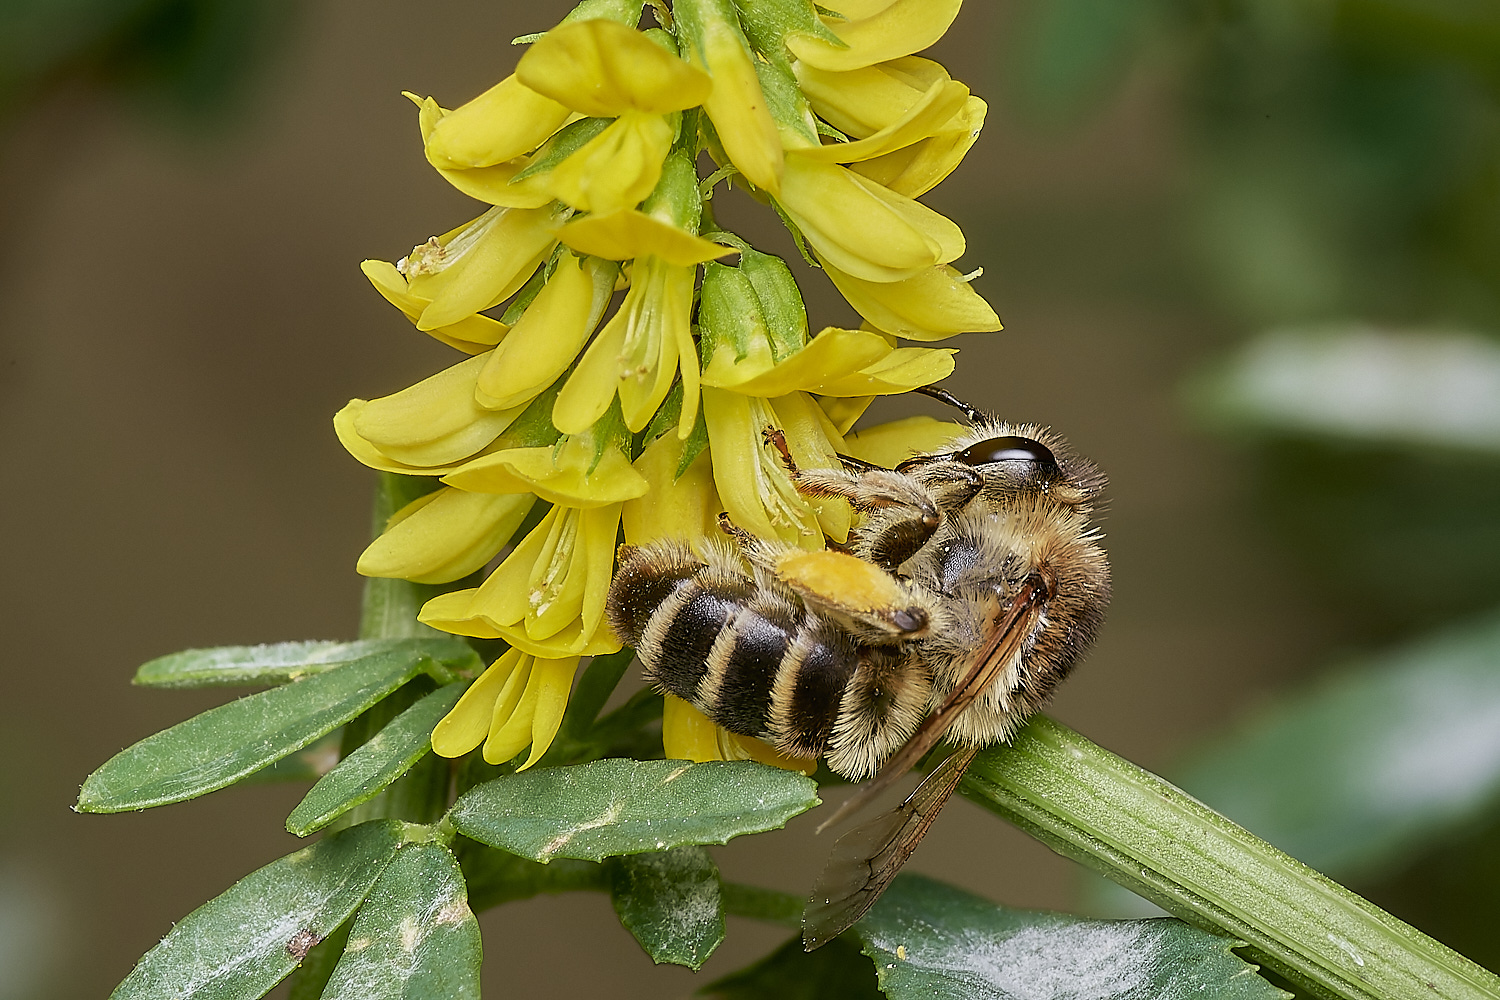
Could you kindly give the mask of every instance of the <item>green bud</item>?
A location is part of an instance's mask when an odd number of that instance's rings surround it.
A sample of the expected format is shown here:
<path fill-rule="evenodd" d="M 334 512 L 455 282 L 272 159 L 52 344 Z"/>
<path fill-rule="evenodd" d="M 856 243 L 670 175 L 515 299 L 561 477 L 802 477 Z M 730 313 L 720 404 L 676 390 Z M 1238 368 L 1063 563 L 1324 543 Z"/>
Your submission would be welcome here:
<path fill-rule="evenodd" d="M 784 61 L 757 61 L 755 68 L 762 92 L 765 96 L 767 109 L 779 129 L 792 131 L 805 138 L 808 145 L 820 145 L 813 113 L 788 63 Z"/>
<path fill-rule="evenodd" d="M 746 358 L 754 347 L 772 341 L 756 290 L 748 276 L 739 268 L 713 262 L 705 264 L 698 317 L 701 337 L 700 352 L 703 364 L 707 365 L 722 346 L 731 349 L 737 362 Z"/>
<path fill-rule="evenodd" d="M 743 250 L 739 269 L 754 290 L 771 344 L 774 359 L 778 362 L 804 347 L 808 340 L 808 318 L 800 290 L 786 264 L 781 258 L 751 250 Z"/>
<path fill-rule="evenodd" d="M 594 19 L 606 19 L 616 21 L 635 28 L 639 22 L 644 0 L 582 0 L 560 23 L 566 23 Z"/>
<path fill-rule="evenodd" d="M 701 222 L 702 204 L 695 167 L 685 151 L 677 150 L 667 156 L 663 164 L 660 181 L 641 207 L 645 213 L 669 222 L 695 235 Z"/>

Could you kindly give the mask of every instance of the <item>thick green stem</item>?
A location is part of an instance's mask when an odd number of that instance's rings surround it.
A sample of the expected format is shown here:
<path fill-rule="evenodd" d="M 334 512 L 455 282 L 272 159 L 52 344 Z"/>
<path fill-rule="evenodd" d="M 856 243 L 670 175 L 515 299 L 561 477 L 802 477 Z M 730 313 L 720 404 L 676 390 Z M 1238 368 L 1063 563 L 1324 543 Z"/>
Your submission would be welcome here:
<path fill-rule="evenodd" d="M 1046 717 L 1036 717 L 1018 735 L 1012 745 L 993 748 L 977 756 L 960 787 L 965 796 L 1014 823 L 1060 853 L 1083 863 L 1190 922 L 1246 941 L 1248 955 L 1319 995 L 1357 1000 L 1427 997 L 1454 1000 L 1500 1000 L 1500 979 L 1246 831 L 1158 777 L 1114 755 Z"/>

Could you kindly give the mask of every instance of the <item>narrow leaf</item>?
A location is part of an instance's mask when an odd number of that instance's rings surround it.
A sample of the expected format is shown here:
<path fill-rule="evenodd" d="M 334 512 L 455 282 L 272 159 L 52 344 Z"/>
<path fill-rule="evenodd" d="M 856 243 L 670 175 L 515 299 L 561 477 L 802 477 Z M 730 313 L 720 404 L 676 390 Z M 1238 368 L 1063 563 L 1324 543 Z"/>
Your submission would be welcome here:
<path fill-rule="evenodd" d="M 869 960 L 864 957 L 857 946 L 837 937 L 810 954 L 804 951 L 800 934 L 758 963 L 709 984 L 701 990 L 701 994 L 731 1000 L 880 1000 L 882 996 Z"/>
<path fill-rule="evenodd" d="M 304 641 L 188 650 L 151 660 L 139 668 L 132 683 L 140 686 L 160 688 L 279 685 L 364 659 L 373 654 L 401 650 L 459 667 L 477 664 L 477 656 L 465 642 L 449 636 L 423 639 L 381 639 L 350 641 Z"/>
<path fill-rule="evenodd" d="M 387 650 L 291 684 L 254 694 L 211 710 L 154 735 L 118 753 L 84 781 L 76 809 L 83 812 L 116 812 L 177 802 L 222 788 L 308 745 L 353 718 L 413 677 L 428 660 L 412 650 Z"/>
<path fill-rule="evenodd" d="M 111 1000 L 252 1000 L 263 995 L 290 972 L 361 903 L 401 844 L 398 823 L 376 822 L 343 831 L 257 870 L 180 921 L 141 961 L 111 995 Z"/>
<path fill-rule="evenodd" d="M 698 970 L 723 940 L 725 927 L 718 868 L 702 846 L 686 846 L 670 850 L 613 858 L 609 863 L 612 902 L 621 921 L 656 964 L 671 963 Z"/>
<path fill-rule="evenodd" d="M 1495 616 L 1427 638 L 1338 672 L 1309 691 L 1267 708 L 1180 773 L 1182 787 L 1285 851 L 1315 867 L 1348 875 L 1373 870 L 1489 813 L 1500 798 L 1500 618 Z"/>
<path fill-rule="evenodd" d="M 940 882 L 915 875 L 901 875 L 854 930 L 875 966 L 881 989 L 892 1000 L 948 996 L 1008 998 L 1027 996 L 1087 997 L 1091 1000 L 1175 1000 L 1210 996 L 1218 1000 L 1280 1000 L 1287 995 L 1253 973 L 1255 968 L 1230 952 L 1240 942 L 1170 918 L 1111 922 L 1004 908 Z"/>
<path fill-rule="evenodd" d="M 1268 844 L 1161 779 L 1112 754 L 1044 716 L 1033 717 L 1010 744 L 980 752 L 960 788 L 965 796 L 1006 818 L 1058 852 L 1082 862 L 1191 923 L 1227 934 L 1247 943 L 1247 955 L 1318 995 L 1363 1000 L 1422 995 L 1437 1000 L 1500 1000 L 1499 978 Z"/>
<path fill-rule="evenodd" d="M 431 731 L 457 701 L 466 685 L 450 684 L 431 692 L 399 715 L 320 779 L 288 817 L 285 828 L 299 836 L 305 836 L 327 825 L 346 812 L 372 798 L 406 772 L 431 750 Z"/>
<path fill-rule="evenodd" d="M 301 964 L 288 978 L 287 1000 L 320 1000 L 328 981 L 342 954 L 351 929 L 352 919 L 346 919 L 339 927 L 310 950 Z"/>
<path fill-rule="evenodd" d="M 479 1000 L 479 981 L 481 946 L 479 925 L 468 905 L 464 881 L 455 858 L 445 846 L 430 843 L 404 847 L 385 870 L 355 920 L 342 956 L 325 990 L 322 1000 Z"/>
<path fill-rule="evenodd" d="M 540 862 L 559 857 L 598 861 L 611 856 L 662 850 L 686 844 L 724 843 L 738 835 L 780 828 L 791 817 L 819 804 L 814 781 L 801 775 L 753 762 L 712 762 L 693 764 L 684 761 L 607 759 L 570 767 L 551 768 L 502 777 L 470 789 L 455 805 L 449 817 L 459 831 L 478 841 Z"/>

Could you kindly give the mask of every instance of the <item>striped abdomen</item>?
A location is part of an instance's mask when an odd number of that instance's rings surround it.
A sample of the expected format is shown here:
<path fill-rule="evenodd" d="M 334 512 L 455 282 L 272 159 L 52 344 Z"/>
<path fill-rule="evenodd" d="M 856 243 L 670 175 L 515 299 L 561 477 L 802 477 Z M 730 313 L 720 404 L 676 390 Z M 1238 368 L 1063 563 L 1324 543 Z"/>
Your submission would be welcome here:
<path fill-rule="evenodd" d="M 607 607 L 610 623 L 623 640 L 636 647 L 649 681 L 694 705 L 711 720 L 733 732 L 763 738 L 794 757 L 818 757 L 825 752 L 862 653 L 846 635 L 787 595 L 759 587 L 754 580 L 727 564 L 704 564 L 683 546 L 655 545 L 622 551 L 620 567 L 611 586 Z"/>

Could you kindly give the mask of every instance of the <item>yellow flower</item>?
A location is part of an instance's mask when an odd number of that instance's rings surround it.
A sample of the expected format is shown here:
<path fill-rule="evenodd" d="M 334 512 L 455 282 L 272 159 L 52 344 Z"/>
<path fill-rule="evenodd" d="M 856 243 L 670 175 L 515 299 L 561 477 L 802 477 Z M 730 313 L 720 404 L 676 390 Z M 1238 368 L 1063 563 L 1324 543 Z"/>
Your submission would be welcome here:
<path fill-rule="evenodd" d="M 888 190 L 845 167 L 811 158 L 794 151 L 787 154 L 779 204 L 821 259 L 865 281 L 888 282 L 910 278 L 960 257 L 966 247 L 962 233 L 950 220 L 913 200 Z"/>
<path fill-rule="evenodd" d="M 558 257 L 551 275 L 514 327 L 498 345 L 480 371 L 474 388 L 476 399 L 486 408 L 501 410 L 529 402 L 550 386 L 571 364 L 599 322 L 609 302 L 618 270 L 615 264 L 594 258 L 580 258 L 565 252 Z"/>
<path fill-rule="evenodd" d="M 666 693 L 663 712 L 663 734 L 664 756 L 668 759 L 679 759 L 700 762 L 720 760 L 751 760 L 811 775 L 817 768 L 817 760 L 785 756 L 762 740 L 729 732 L 713 723 L 688 702 Z"/>
<path fill-rule="evenodd" d="M 519 208 L 540 208 L 552 200 L 552 195 L 537 177 L 520 177 L 532 163 L 527 157 L 521 156 L 491 165 L 477 166 L 456 166 L 451 159 L 434 151 L 432 135 L 439 122 L 453 113 L 443 110 L 433 98 L 421 98 L 409 92 L 403 92 L 405 96 L 418 106 L 419 112 L 419 126 L 429 162 L 440 174 L 462 192 L 492 205 Z M 544 155 L 545 145 L 539 155 Z"/>
<path fill-rule="evenodd" d="M 431 741 L 434 751 L 443 757 L 459 757 L 484 744 L 483 759 L 492 764 L 506 763 L 530 745 L 530 755 L 517 770 L 525 770 L 540 760 L 550 746 L 561 724 L 579 657 L 546 658 L 534 656 L 513 648 L 500 657 L 467 689 L 450 713 L 434 728 Z"/>
<path fill-rule="evenodd" d="M 534 209 L 492 208 L 471 222 L 414 248 L 396 267 L 407 278 L 409 294 L 429 301 L 417 320 L 418 328 L 425 331 L 445 327 L 493 306 L 516 292 L 550 253 L 567 213 L 550 206 Z"/>
<path fill-rule="evenodd" d="M 754 186 L 777 193 L 783 165 L 782 144 L 776 122 L 772 119 L 757 75 L 755 59 L 740 29 L 732 6 L 725 0 L 679 0 L 673 9 L 695 62 L 707 69 L 712 78 L 712 91 L 702 103 L 731 162 Z"/>
<path fill-rule="evenodd" d="M 505 546 L 537 499 L 531 494 L 500 495 L 466 492 L 449 486 L 421 496 L 391 516 L 383 533 L 364 550 L 357 563 L 357 571 L 365 576 L 406 579 L 414 582 L 436 584 L 460 579 L 482 568 Z"/>
<path fill-rule="evenodd" d="M 708 387 L 703 391 L 703 414 L 712 453 L 715 486 L 726 511 L 738 526 L 764 538 L 778 540 L 804 548 L 823 548 L 825 534 L 840 542 L 846 540 L 850 521 L 849 507 L 841 500 L 810 500 L 798 494 L 781 463 L 780 457 L 764 437 L 768 427 L 782 430 L 794 459 L 803 468 L 837 467 L 840 436 L 808 393 L 796 392 L 771 400 Z"/>
<path fill-rule="evenodd" d="M 900 0 L 871 2 L 840 2 L 839 9 L 848 20 L 824 19 L 842 46 L 808 33 L 788 34 L 786 45 L 799 60 L 824 70 L 853 70 L 921 51 L 940 39 L 957 16 L 963 0 Z"/>
<path fill-rule="evenodd" d="M 570 113 L 568 108 L 530 89 L 513 74 L 467 103 L 444 115 L 435 117 L 424 138 L 426 154 L 431 162 L 451 168 L 487 167 L 506 162 L 533 150 L 564 124 Z"/>
<path fill-rule="evenodd" d="M 662 434 L 646 446 L 634 466 L 650 486 L 640 497 L 625 502 L 622 509 L 622 526 L 627 544 L 638 545 L 665 539 L 686 537 L 690 540 L 718 537 L 718 514 L 723 508 L 715 491 L 710 454 L 705 450 L 691 456 L 685 442 L 674 434 Z"/>
<path fill-rule="evenodd" d="M 494 442 L 521 415 L 525 405 L 496 411 L 480 405 L 475 398 L 475 386 L 489 358 L 488 353 L 475 356 L 393 395 L 370 401 L 354 400 L 335 417 L 335 424 L 346 447 L 363 463 L 384 471 L 435 473 L 478 454 Z"/>
<path fill-rule="evenodd" d="M 505 639 L 511 646 L 540 657 L 563 657 L 616 652 L 621 645 L 603 621 L 604 604 L 614 558 L 614 545 L 622 504 L 615 503 L 584 509 L 555 505 L 478 589 L 450 592 L 426 602 L 418 619 L 440 630 L 477 637 Z"/>
<path fill-rule="evenodd" d="M 907 339 L 926 341 L 942 339 L 958 333 L 1002 330 L 1000 320 L 988 303 L 971 288 L 967 280 L 952 267 L 942 266 L 927 269 L 910 278 L 889 282 L 871 281 L 846 273 L 826 258 L 819 256 L 825 272 L 843 296 L 871 325 L 884 332 Z"/>
<path fill-rule="evenodd" d="M 684 424 L 689 430 L 697 396 L 697 361 L 690 327 L 694 271 L 651 257 L 635 262 L 632 284 L 621 307 L 584 354 L 559 395 L 552 419 L 558 428 L 566 432 L 588 427 L 602 416 L 617 393 L 627 425 L 634 432 L 644 428 L 660 406 L 680 369 L 692 402 L 685 406 Z"/>
<path fill-rule="evenodd" d="M 487 316 L 474 314 L 449 325 L 424 331 L 439 341 L 470 354 L 482 353 L 500 341 L 507 331 L 507 326 Z M 366 260 L 361 265 L 361 270 L 380 294 L 399 309 L 415 324 L 431 301 L 411 294 L 407 278 L 391 263 L 378 260 Z"/>

